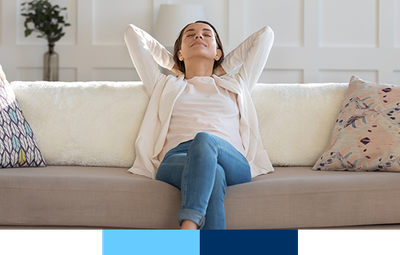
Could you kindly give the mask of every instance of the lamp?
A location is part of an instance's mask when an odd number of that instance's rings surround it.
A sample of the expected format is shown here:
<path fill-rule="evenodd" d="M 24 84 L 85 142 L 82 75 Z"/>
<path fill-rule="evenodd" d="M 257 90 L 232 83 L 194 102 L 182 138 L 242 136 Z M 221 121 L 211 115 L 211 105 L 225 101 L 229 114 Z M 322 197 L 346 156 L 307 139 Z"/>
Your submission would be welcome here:
<path fill-rule="evenodd" d="M 195 21 L 200 20 L 205 20 L 205 15 L 204 10 L 202 5 L 186 4 L 164 4 L 160 6 L 158 15 L 155 24 L 154 33 L 154 37 L 163 45 L 169 50 L 173 47 L 179 33 L 184 26 Z"/>

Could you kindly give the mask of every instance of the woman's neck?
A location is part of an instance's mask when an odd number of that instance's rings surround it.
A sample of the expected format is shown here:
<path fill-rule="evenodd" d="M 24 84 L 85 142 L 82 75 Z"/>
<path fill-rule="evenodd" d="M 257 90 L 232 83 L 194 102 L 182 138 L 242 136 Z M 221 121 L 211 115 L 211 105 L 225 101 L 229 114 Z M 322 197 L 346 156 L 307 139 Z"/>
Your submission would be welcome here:
<path fill-rule="evenodd" d="M 190 79 L 196 76 L 209 76 L 211 77 L 213 73 L 213 66 L 214 62 L 196 61 L 187 61 L 189 62 L 185 62 L 185 77 L 186 79 Z"/>

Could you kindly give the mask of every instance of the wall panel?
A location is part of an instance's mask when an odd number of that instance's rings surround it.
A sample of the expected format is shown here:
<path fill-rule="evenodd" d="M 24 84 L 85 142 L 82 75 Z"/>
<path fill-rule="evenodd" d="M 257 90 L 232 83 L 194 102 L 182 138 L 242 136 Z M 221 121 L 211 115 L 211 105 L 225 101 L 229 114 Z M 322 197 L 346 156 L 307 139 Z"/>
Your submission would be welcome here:
<path fill-rule="evenodd" d="M 15 80 L 33 81 L 42 80 L 43 78 L 43 68 L 17 68 L 17 79 Z M 60 68 L 59 73 L 59 80 L 62 81 L 76 81 L 77 73 L 77 72 L 76 68 Z"/>
<path fill-rule="evenodd" d="M 217 28 L 222 38 L 227 54 L 248 36 L 265 25 L 272 27 L 275 33 L 275 43 L 264 71 L 259 82 L 283 83 L 320 82 L 348 82 L 353 73 L 367 80 L 400 84 L 400 0 L 217 0 L 81 0 L 52 0 L 52 2 L 68 8 L 68 20 L 73 26 L 66 28 L 66 35 L 56 45 L 56 50 L 60 56 L 60 79 L 68 81 L 77 80 L 139 80 L 123 40 L 123 31 L 129 23 L 133 23 L 152 34 L 160 4 L 203 4 L 208 20 Z M 20 79 L 25 80 L 42 79 L 43 55 L 47 49 L 45 40 L 31 36 L 25 39 L 23 23 L 24 19 L 21 15 L 21 3 L 28 0 L 0 0 L 0 62 L 10 81 Z"/>
<path fill-rule="evenodd" d="M 245 8 L 245 14 L 246 26 L 245 24 L 246 37 L 253 33 L 262 27 L 266 25 L 270 26 L 275 32 L 275 46 L 282 47 L 299 47 L 303 46 L 304 24 L 304 0 L 283 0 L 279 1 L 273 0 L 266 0 L 262 1 L 254 0 L 247 0 Z"/>
<path fill-rule="evenodd" d="M 400 48 L 400 0 L 395 0 L 394 17 L 394 46 L 398 48 Z"/>
<path fill-rule="evenodd" d="M 93 69 L 93 80 L 100 81 L 135 81 L 140 80 L 139 76 L 134 68 L 97 68 Z"/>
<path fill-rule="evenodd" d="M 152 8 L 151 1 L 145 0 L 138 0 L 134 1 L 130 0 L 115 0 L 111 1 L 97 0 L 93 0 L 93 45 L 124 45 L 123 35 L 124 31 L 128 24 L 132 23 L 141 28 L 147 31 L 151 31 L 152 27 Z"/>
<path fill-rule="evenodd" d="M 271 70 L 265 69 L 267 70 L 264 70 L 260 77 L 259 82 L 264 83 L 303 83 L 304 79 L 304 77 L 303 70 L 288 70 L 284 69 L 280 70 Z"/>
<path fill-rule="evenodd" d="M 378 28 L 379 24 L 378 9 L 378 0 L 320 0 L 320 32 L 320 46 L 325 47 L 378 47 Z"/>
<path fill-rule="evenodd" d="M 394 79 L 393 83 L 397 85 L 400 85 L 400 70 L 396 71 L 394 73 L 394 77 L 393 81 Z"/>
<path fill-rule="evenodd" d="M 362 79 L 365 80 L 373 82 L 377 82 L 378 80 L 378 72 L 374 70 L 320 70 L 319 75 L 319 82 L 334 82 L 345 83 L 349 82 L 351 77 L 353 76 L 357 76 Z"/>
<path fill-rule="evenodd" d="M 3 25 L 3 18 L 4 16 L 2 10 L 3 9 L 2 6 L 3 5 L 2 0 L 0 0 L 0 46 L 2 43 L 2 32 L 3 28 L 2 23 Z"/>

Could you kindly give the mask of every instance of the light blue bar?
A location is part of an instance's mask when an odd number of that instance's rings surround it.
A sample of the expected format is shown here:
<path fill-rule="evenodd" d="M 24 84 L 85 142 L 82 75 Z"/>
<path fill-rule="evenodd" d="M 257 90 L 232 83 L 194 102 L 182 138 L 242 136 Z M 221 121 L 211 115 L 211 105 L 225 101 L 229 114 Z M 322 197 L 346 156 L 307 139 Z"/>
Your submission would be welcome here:
<path fill-rule="evenodd" d="M 103 235 L 102 239 L 103 247 L 103 255 L 149 255 L 157 254 L 158 255 L 200 255 L 200 230 L 117 230 L 103 230 Z"/>

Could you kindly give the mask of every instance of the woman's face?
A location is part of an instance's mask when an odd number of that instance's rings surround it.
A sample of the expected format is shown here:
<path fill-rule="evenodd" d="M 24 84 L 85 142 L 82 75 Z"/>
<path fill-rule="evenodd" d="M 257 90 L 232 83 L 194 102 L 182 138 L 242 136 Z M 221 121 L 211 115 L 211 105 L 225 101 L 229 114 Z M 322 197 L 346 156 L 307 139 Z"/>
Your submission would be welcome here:
<path fill-rule="evenodd" d="M 188 60 L 191 58 L 204 58 L 210 60 L 218 60 L 221 55 L 221 50 L 217 49 L 217 45 L 214 32 L 212 28 L 208 25 L 203 23 L 195 23 L 188 26 L 184 31 L 182 37 L 182 42 L 180 51 L 178 53 L 178 57 L 180 61 Z"/>

